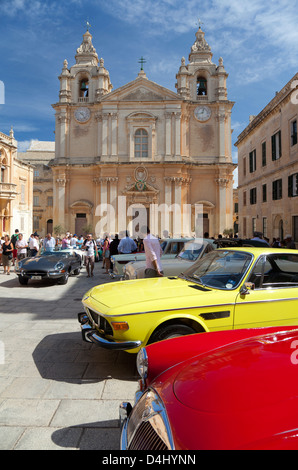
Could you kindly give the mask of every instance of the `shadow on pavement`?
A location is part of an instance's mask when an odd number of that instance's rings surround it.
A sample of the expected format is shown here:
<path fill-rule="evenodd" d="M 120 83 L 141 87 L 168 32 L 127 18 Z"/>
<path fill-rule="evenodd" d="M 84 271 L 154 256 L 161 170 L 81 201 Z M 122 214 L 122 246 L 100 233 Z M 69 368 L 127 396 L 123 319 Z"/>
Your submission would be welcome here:
<path fill-rule="evenodd" d="M 57 445 L 64 448 L 67 448 L 83 450 L 120 450 L 120 429 L 118 420 L 102 421 L 101 423 L 101 427 L 98 427 L 98 423 L 85 423 L 81 425 L 72 427 L 62 428 L 52 433 L 52 441 Z"/>
<path fill-rule="evenodd" d="M 84 342 L 80 332 L 62 333 L 64 332 L 45 336 L 40 342 L 34 350 L 32 355 L 36 366 L 41 377 L 45 379 L 82 384 L 88 382 L 98 382 L 110 378 L 135 381 L 138 377 L 136 366 L 136 355 L 127 353 L 123 351 L 111 351 L 100 348 L 95 345 Z"/>

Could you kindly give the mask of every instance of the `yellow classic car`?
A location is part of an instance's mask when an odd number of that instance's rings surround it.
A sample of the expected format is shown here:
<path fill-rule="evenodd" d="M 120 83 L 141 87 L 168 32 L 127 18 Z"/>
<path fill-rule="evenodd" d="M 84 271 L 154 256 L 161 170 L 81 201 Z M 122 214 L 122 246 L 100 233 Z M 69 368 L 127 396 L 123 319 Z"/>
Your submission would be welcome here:
<path fill-rule="evenodd" d="M 108 349 L 121 349 L 135 354 L 142 347 L 151 343 L 177 336 L 209 331 L 275 326 L 298 325 L 298 250 L 244 247 L 214 250 L 193 264 L 191 268 L 177 276 L 126 281 L 95 286 L 84 295 L 83 300 L 84 312 L 79 314 L 83 339 Z"/>

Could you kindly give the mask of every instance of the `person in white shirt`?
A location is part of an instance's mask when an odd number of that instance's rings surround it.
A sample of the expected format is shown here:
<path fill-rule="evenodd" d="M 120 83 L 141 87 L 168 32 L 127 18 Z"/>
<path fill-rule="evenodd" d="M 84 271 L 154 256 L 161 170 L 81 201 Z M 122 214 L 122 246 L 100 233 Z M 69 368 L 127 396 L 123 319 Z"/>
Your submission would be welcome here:
<path fill-rule="evenodd" d="M 32 257 L 36 256 L 37 253 L 39 249 L 39 244 L 38 239 L 39 237 L 37 233 L 35 232 L 33 236 L 33 237 L 30 238 L 29 246 L 30 252 L 30 256 Z"/>
<path fill-rule="evenodd" d="M 118 253 L 123 254 L 129 254 L 137 250 L 137 246 L 133 239 L 130 238 L 128 233 L 126 230 L 126 236 L 123 238 L 121 240 L 118 246 Z"/>
<path fill-rule="evenodd" d="M 27 251 L 28 245 L 26 241 L 24 240 L 23 236 L 24 235 L 20 233 L 19 236 L 19 238 L 16 242 L 17 255 L 17 259 L 18 261 L 26 257 L 27 255 Z"/>
<path fill-rule="evenodd" d="M 157 238 L 150 234 L 150 231 L 148 227 L 144 227 L 142 230 L 143 236 L 146 234 L 145 238 L 143 240 L 146 258 L 146 263 L 145 276 L 146 278 L 157 277 L 163 277 L 163 274 L 161 260 L 162 251 L 159 240 Z"/>
<path fill-rule="evenodd" d="M 75 248 L 77 244 L 78 238 L 76 234 L 74 234 L 74 235 L 70 237 L 70 247 L 74 247 Z"/>
<path fill-rule="evenodd" d="M 47 251 L 54 251 L 55 243 L 56 245 L 55 239 L 56 238 L 52 237 L 51 233 L 48 233 L 43 242 L 43 246 L 46 252 Z"/>
<path fill-rule="evenodd" d="M 84 249 L 87 251 L 86 256 L 86 263 L 87 277 L 93 276 L 94 265 L 95 259 L 95 253 L 97 256 L 97 249 L 95 240 L 93 240 L 92 235 L 93 234 L 88 234 L 86 239 L 83 244 L 82 249 Z"/>

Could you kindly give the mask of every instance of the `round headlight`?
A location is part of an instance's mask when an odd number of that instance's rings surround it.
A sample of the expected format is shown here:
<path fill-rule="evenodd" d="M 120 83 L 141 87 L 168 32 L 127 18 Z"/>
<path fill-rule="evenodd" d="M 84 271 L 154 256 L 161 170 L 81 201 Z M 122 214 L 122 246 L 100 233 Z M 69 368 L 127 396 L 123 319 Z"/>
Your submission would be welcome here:
<path fill-rule="evenodd" d="M 55 270 L 62 270 L 64 268 L 64 264 L 60 261 L 55 265 Z"/>
<path fill-rule="evenodd" d="M 148 371 L 148 358 L 147 353 L 145 348 L 143 348 L 138 352 L 137 359 L 137 369 L 140 376 L 144 379 L 148 378 L 147 377 Z"/>

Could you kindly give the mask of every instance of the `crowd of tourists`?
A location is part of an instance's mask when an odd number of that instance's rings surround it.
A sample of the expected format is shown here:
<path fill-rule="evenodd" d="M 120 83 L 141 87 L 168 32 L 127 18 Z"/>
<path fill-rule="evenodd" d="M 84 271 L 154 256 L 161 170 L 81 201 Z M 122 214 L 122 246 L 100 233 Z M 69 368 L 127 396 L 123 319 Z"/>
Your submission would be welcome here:
<path fill-rule="evenodd" d="M 145 252 L 144 241 L 148 236 L 144 236 L 144 239 L 132 239 L 127 231 L 121 239 L 117 233 L 113 238 L 107 235 L 103 238 L 99 238 L 95 239 L 91 233 L 86 236 L 74 234 L 68 232 L 62 237 L 53 237 L 50 232 L 44 237 L 40 237 L 37 232 L 31 234 L 27 240 L 17 228 L 12 236 L 4 235 L 0 240 L 0 262 L 3 266 L 5 274 L 10 275 L 11 266 L 16 265 L 19 261 L 26 257 L 35 257 L 41 248 L 45 251 L 52 251 L 61 249 L 76 248 L 84 251 L 84 265 L 86 266 L 87 276 L 92 278 L 94 270 L 94 262 L 102 260 L 102 267 L 107 274 L 113 270 L 113 266 L 111 262 L 111 256 L 119 254 L 127 254 L 135 252 Z M 283 240 L 274 237 L 271 243 L 261 232 L 254 232 L 253 239 L 263 242 L 265 246 L 269 246 L 279 248 L 288 248 L 295 249 L 295 243 L 292 239 L 292 235 L 286 235 Z M 209 234 L 205 233 L 204 237 L 209 239 Z M 223 237 L 219 233 L 218 238 Z"/>
<path fill-rule="evenodd" d="M 27 240 L 17 228 L 11 237 L 7 234 L 1 237 L 0 242 L 0 263 L 4 269 L 4 274 L 10 275 L 11 267 L 16 265 L 19 261 L 27 257 L 34 257 L 41 251 L 52 251 L 75 248 L 84 251 L 84 264 L 86 267 L 88 277 L 93 276 L 94 262 L 102 260 L 103 264 L 101 268 L 105 269 L 105 273 L 109 273 L 112 269 L 111 256 L 115 254 L 128 253 L 140 251 L 144 250 L 141 240 L 134 240 L 129 237 L 127 232 L 125 237 L 120 240 L 118 234 L 113 237 L 106 236 L 103 238 L 94 239 L 92 233 L 86 236 L 74 234 L 68 232 L 62 237 L 53 237 L 50 232 L 44 237 L 40 237 L 38 233 L 32 233 Z"/>

